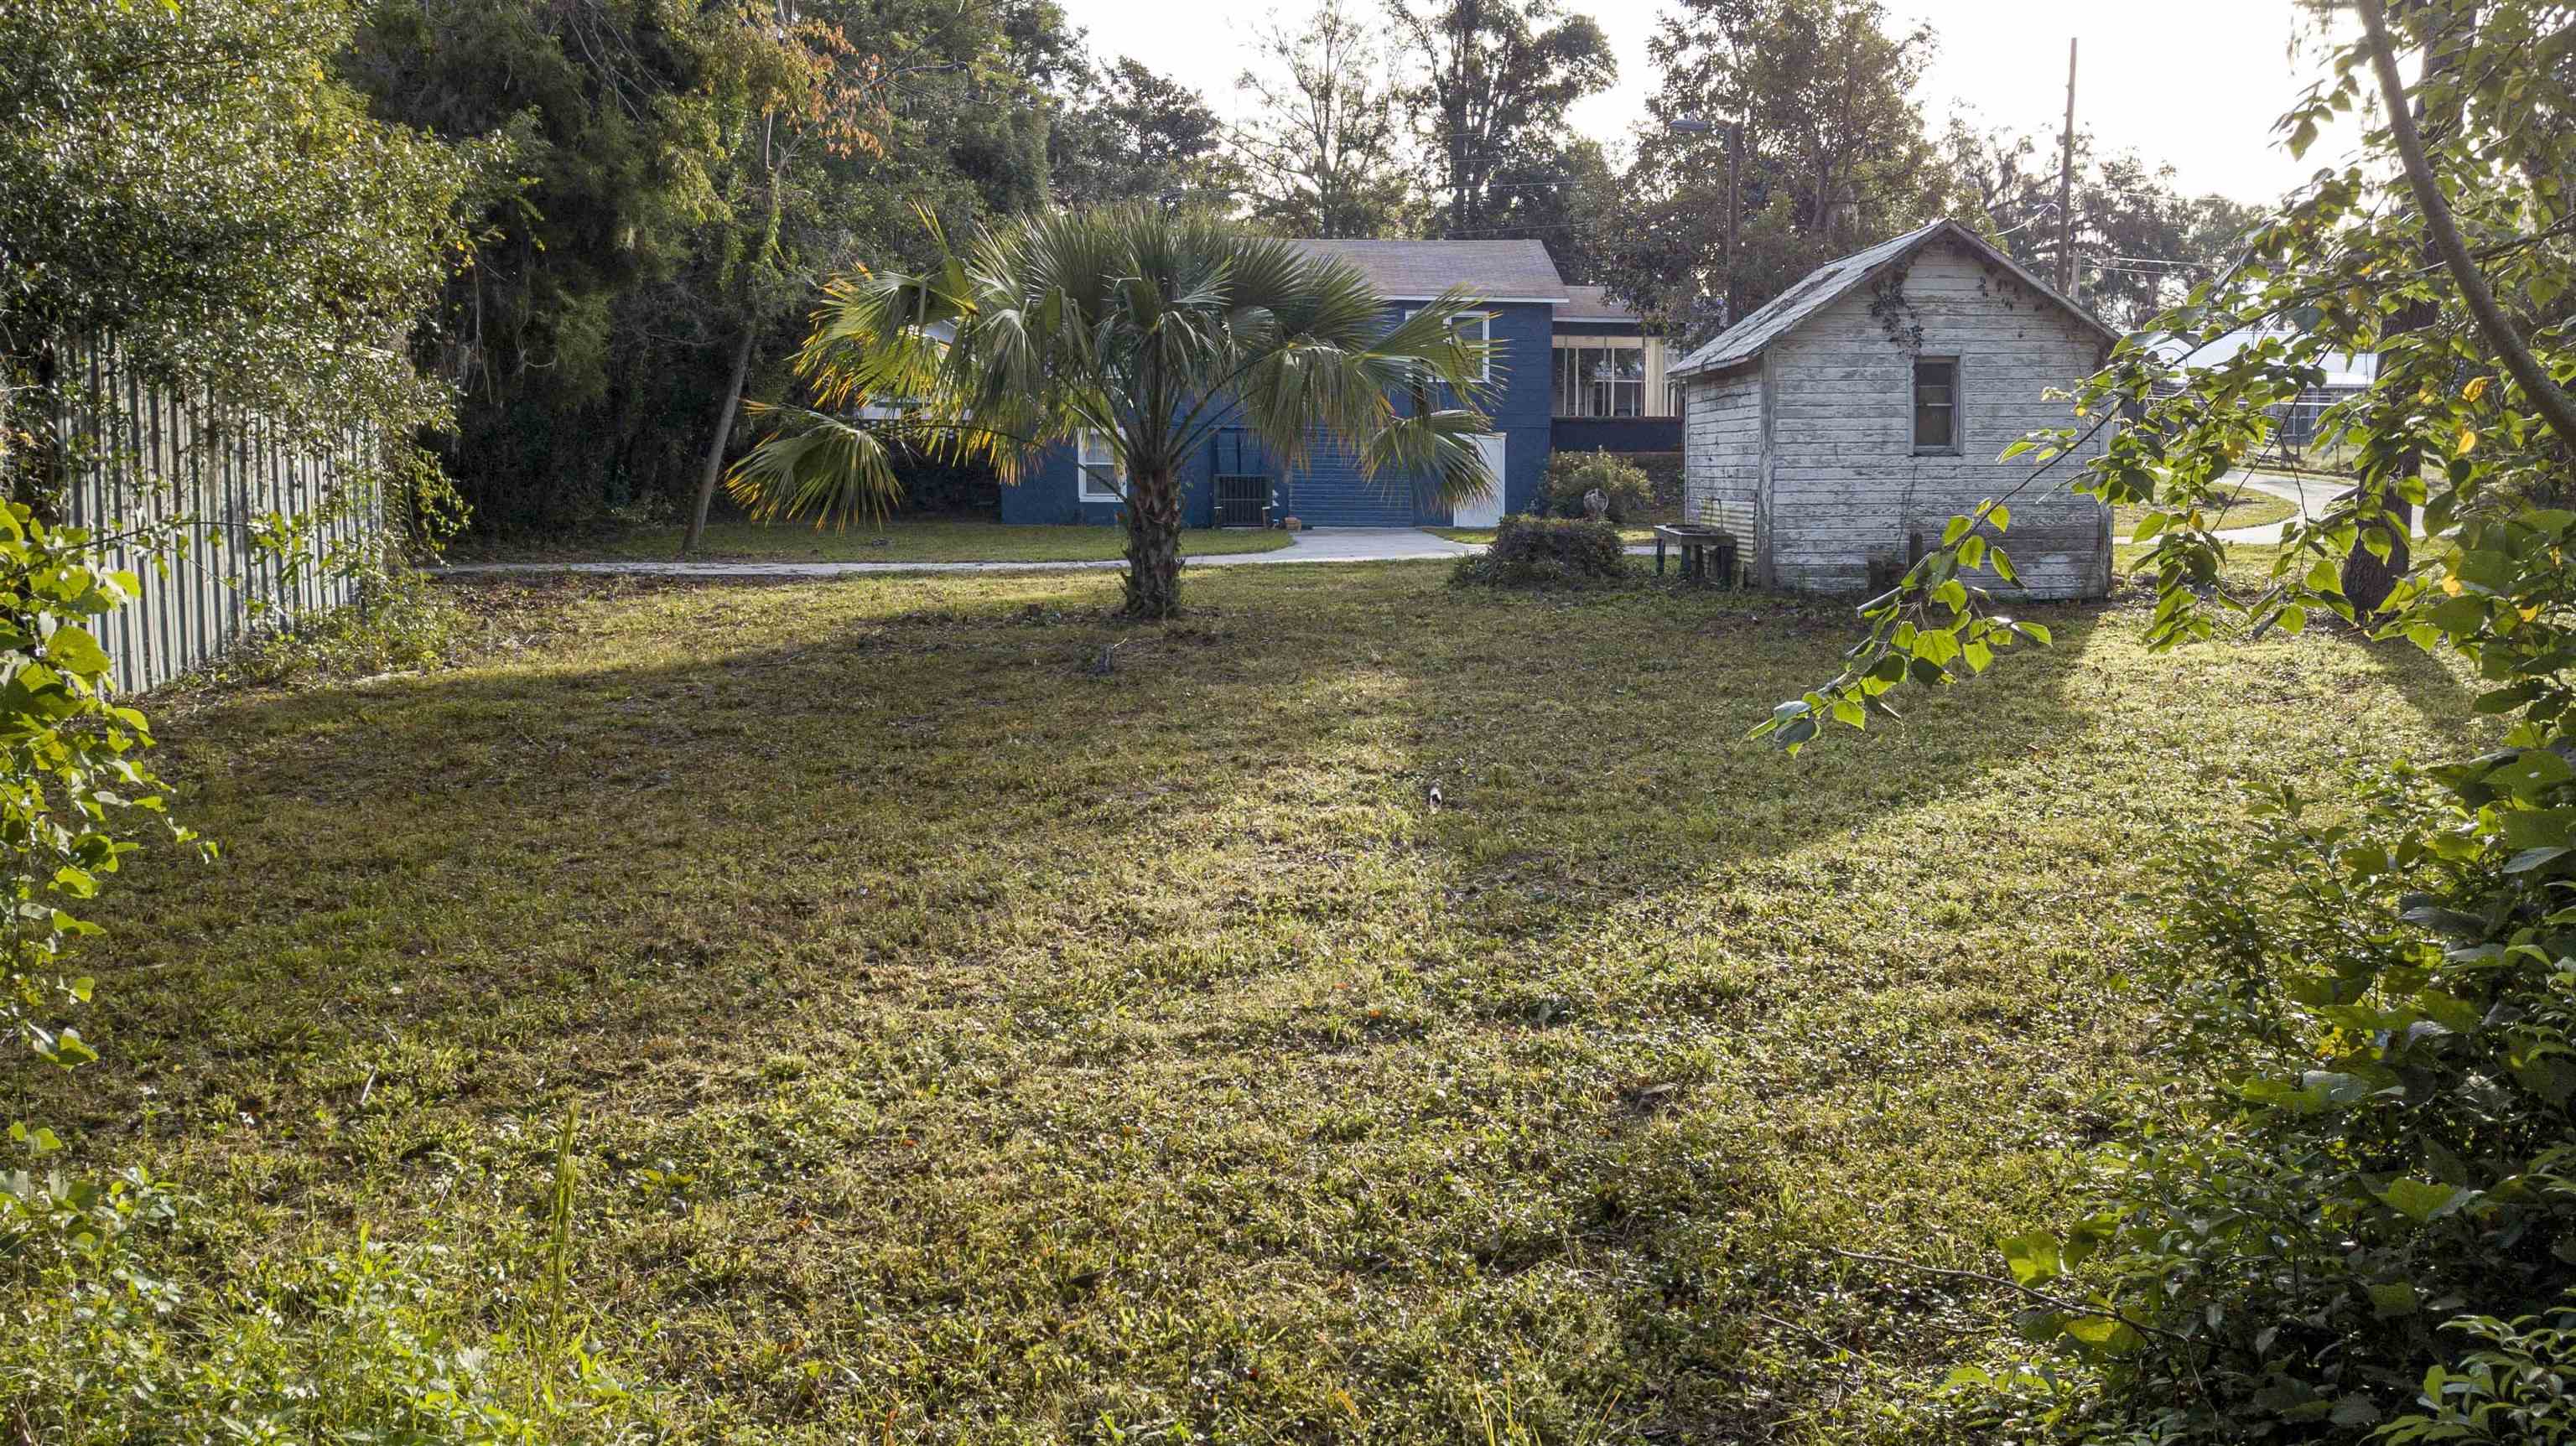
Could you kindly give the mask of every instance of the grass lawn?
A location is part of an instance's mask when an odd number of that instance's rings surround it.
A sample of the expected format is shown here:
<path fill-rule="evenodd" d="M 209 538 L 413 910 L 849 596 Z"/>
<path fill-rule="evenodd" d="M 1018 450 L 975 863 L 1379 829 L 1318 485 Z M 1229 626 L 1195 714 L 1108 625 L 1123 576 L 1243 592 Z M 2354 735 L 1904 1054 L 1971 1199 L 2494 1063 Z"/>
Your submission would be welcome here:
<path fill-rule="evenodd" d="M 2212 526 L 2226 528 L 2273 525 L 2292 520 L 2298 513 L 2298 505 L 2287 499 L 2249 489 L 2237 495 L 2231 504 L 2214 515 Z M 2132 537 L 2139 523 L 2151 509 L 2143 504 L 2131 504 L 2113 508 L 2114 540 L 2123 545 Z"/>
<path fill-rule="evenodd" d="M 2149 1003 L 2118 987 L 2158 831 L 2231 813 L 2230 785 L 2310 780 L 2374 747 L 2448 756 L 2481 740 L 2461 684 L 2422 656 L 2331 634 L 2147 656 L 2144 603 L 2041 610 L 2059 644 L 1793 760 L 1742 738 L 1773 704 L 1826 675 L 1852 634 L 1848 607 L 1655 589 L 1572 600 L 1453 592 L 1436 563 L 1195 573 L 1186 623 L 1140 631 L 1109 624 L 1113 575 L 1014 575 L 717 588 L 601 580 L 471 584 L 498 613 L 491 656 L 456 672 L 166 707 L 162 730 L 190 820 L 225 846 L 219 864 L 140 856 L 112 891 L 83 1093 L 12 1063 L 29 1115 L 68 1127 L 73 1149 L 187 1181 L 213 1261 L 353 1236 L 445 1243 L 455 1272 L 516 1291 L 538 1255 L 556 1122 L 581 1105 L 573 1286 L 597 1348 L 663 1388 L 673 1427 L 702 1442 L 1912 1441 L 1888 1414 L 1980 1342 L 2009 1301 L 1972 1286 L 1851 1263 L 1828 1245 L 1992 1269 L 1995 1237 L 2067 1215 L 2072 1156 L 2111 1129 Z"/>
<path fill-rule="evenodd" d="M 756 561 L 939 562 L 989 561 L 1000 562 L 1108 560 L 1124 556 L 1125 534 L 1119 527 L 1017 526 L 970 520 L 899 520 L 883 525 L 818 530 L 808 524 L 711 523 L 698 556 L 705 560 Z M 678 555 L 681 527 L 651 527 L 541 543 L 470 540 L 453 549 L 457 561 L 668 560 Z M 1291 545 L 1292 535 L 1283 531 L 1190 529 L 1181 534 L 1183 555 L 1266 552 Z"/>

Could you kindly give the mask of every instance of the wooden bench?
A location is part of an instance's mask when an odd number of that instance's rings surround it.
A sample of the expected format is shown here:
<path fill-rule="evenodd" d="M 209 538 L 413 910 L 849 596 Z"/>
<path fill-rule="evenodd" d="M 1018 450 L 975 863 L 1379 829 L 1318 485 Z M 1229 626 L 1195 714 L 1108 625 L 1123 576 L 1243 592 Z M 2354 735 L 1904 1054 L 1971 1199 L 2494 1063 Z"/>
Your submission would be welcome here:
<path fill-rule="evenodd" d="M 1658 525 L 1654 527 L 1656 574 L 1664 574 L 1668 546 L 1680 552 L 1680 575 L 1683 579 L 1733 589 L 1737 584 L 1737 540 L 1734 534 L 1720 529 L 1680 525 Z"/>

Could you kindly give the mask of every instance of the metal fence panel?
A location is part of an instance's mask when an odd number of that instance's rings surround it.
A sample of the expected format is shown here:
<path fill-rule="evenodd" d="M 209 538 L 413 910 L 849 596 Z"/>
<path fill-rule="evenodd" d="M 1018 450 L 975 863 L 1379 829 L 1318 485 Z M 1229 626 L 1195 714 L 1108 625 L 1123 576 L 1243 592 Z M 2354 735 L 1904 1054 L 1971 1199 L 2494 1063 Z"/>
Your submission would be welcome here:
<path fill-rule="evenodd" d="M 60 435 L 76 465 L 62 469 L 61 521 L 106 535 L 186 519 L 189 544 L 182 556 L 155 556 L 129 543 L 110 548 L 116 564 L 141 578 L 141 598 L 101 620 L 100 637 L 120 690 L 142 692 L 206 665 L 255 628 L 271 627 L 357 601 L 358 579 L 328 561 L 383 534 L 382 502 L 358 465 L 365 438 L 350 431 L 328 448 L 292 448 L 269 420 L 224 403 L 203 388 L 176 389 L 156 384 L 120 366 L 113 344 L 82 340 L 62 348 Z M 272 513 L 302 517 L 327 504 L 333 509 L 299 544 L 291 567 L 253 541 L 254 523 Z"/>

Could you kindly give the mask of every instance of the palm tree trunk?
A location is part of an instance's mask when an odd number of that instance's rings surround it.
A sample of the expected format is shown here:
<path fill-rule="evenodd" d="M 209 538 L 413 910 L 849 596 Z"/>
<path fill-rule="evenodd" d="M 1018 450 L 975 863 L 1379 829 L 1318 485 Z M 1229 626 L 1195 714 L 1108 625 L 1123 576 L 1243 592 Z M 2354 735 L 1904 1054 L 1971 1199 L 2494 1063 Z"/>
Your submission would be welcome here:
<path fill-rule="evenodd" d="M 684 558 L 698 549 L 705 529 L 713 493 L 721 476 L 724 454 L 733 430 L 758 330 L 757 325 L 747 318 L 713 436 L 710 441 L 701 483 L 679 552 Z"/>
<path fill-rule="evenodd" d="M 1139 473 L 1131 483 L 1127 509 L 1128 539 L 1124 613 L 1136 620 L 1165 620 L 1179 615 L 1179 572 L 1178 535 L 1181 523 L 1179 493 L 1174 476 L 1167 470 Z"/>

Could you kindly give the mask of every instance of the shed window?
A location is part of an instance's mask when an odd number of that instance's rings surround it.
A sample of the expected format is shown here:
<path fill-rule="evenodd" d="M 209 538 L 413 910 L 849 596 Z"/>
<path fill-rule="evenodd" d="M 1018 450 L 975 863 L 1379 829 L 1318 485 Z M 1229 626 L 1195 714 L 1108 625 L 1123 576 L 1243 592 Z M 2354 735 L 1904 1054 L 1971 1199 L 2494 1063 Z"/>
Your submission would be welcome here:
<path fill-rule="evenodd" d="M 1958 423 L 1958 360 L 1954 358 L 1925 358 L 1916 360 L 1913 370 L 1913 451 L 1918 454 L 1947 454 L 1961 451 Z"/>
<path fill-rule="evenodd" d="M 1103 431 L 1087 429 L 1080 433 L 1078 458 L 1079 492 L 1081 500 L 1091 502 L 1116 502 L 1124 499 L 1126 477 L 1124 465 L 1118 458 L 1110 435 Z"/>

